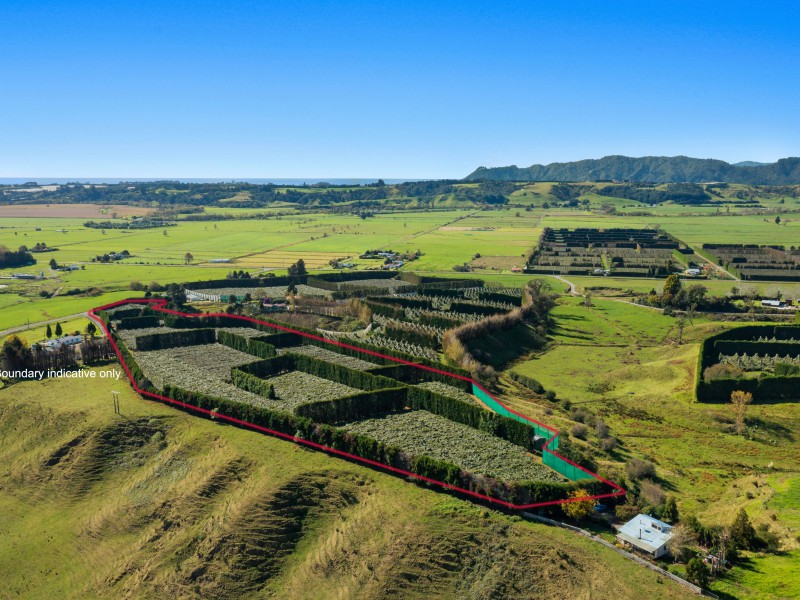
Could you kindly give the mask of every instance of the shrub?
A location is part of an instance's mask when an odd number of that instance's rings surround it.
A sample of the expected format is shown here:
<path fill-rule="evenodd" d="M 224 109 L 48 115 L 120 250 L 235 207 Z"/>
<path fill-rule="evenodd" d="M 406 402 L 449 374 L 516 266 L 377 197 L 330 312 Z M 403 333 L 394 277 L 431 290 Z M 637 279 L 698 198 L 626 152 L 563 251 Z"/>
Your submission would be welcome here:
<path fill-rule="evenodd" d="M 531 377 L 521 374 L 512 371 L 509 376 L 514 381 L 535 392 L 540 394 L 545 392 L 545 391 L 541 383 L 535 379 Z"/>
<path fill-rule="evenodd" d="M 742 369 L 734 365 L 718 363 L 706 368 L 703 373 L 703 377 L 706 382 L 722 379 L 737 379 L 743 376 L 744 372 Z"/>
<path fill-rule="evenodd" d="M 605 452 L 612 452 L 617 446 L 617 442 L 616 438 L 612 437 L 605 437 L 600 440 L 600 448 Z"/>
<path fill-rule="evenodd" d="M 664 503 L 666 499 L 666 495 L 662 487 L 648 479 L 643 479 L 640 484 L 640 496 L 649 504 L 655 507 L 661 507 Z"/>
<path fill-rule="evenodd" d="M 572 426 L 570 430 L 570 434 L 574 437 L 585 441 L 588 431 L 586 426 L 579 423 Z"/>
<path fill-rule="evenodd" d="M 756 534 L 760 546 L 770 553 L 776 553 L 780 551 L 780 536 L 774 532 L 770 530 L 768 523 L 762 523 L 757 527 Z"/>
<path fill-rule="evenodd" d="M 633 480 L 637 480 L 645 478 L 654 478 L 656 473 L 655 466 L 652 462 L 636 458 L 632 458 L 626 465 L 626 472 L 629 478 Z"/>
<path fill-rule="evenodd" d="M 573 407 L 570 412 L 570 418 L 575 421 L 579 423 L 584 423 L 587 416 L 587 412 L 582 408 L 577 407 Z"/>
<path fill-rule="evenodd" d="M 710 572 L 709 569 L 700 558 L 695 557 L 695 558 L 690 559 L 686 566 L 686 572 L 687 580 L 702 588 L 708 588 Z"/>
<path fill-rule="evenodd" d="M 776 363 L 774 369 L 774 374 L 781 377 L 790 376 L 800 375 L 800 366 L 784 363 Z"/>

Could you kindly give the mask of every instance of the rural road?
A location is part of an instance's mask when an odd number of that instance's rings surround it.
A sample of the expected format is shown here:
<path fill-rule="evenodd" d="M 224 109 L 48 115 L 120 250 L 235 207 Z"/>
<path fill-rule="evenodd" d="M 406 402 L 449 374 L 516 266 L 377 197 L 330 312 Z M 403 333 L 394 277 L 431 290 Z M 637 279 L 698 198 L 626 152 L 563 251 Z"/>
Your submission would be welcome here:
<path fill-rule="evenodd" d="M 571 282 L 561 276 L 555 275 L 551 275 L 556 279 L 564 283 L 569 286 L 569 293 L 574 296 L 580 296 L 575 285 Z"/>
<path fill-rule="evenodd" d="M 698 257 L 702 260 L 709 264 L 712 268 L 717 269 L 723 272 L 736 282 L 740 282 L 741 280 L 733 274 L 726 269 L 721 266 L 716 264 L 710 260 L 695 252 L 694 256 Z"/>
<path fill-rule="evenodd" d="M 644 305 L 620 298 L 608 297 L 602 297 L 602 299 L 614 301 L 623 303 L 642 308 L 649 309 L 654 311 L 663 312 L 662 308 Z M 550 276 L 568 285 L 570 295 L 575 296 L 582 296 L 582 294 L 578 292 L 575 284 L 561 276 L 552 275 Z"/>
<path fill-rule="evenodd" d="M 8 335 L 27 330 L 32 328 L 54 323 L 66 321 L 82 317 L 88 317 L 88 312 L 82 312 L 58 318 L 40 321 L 18 326 L 0 331 L 0 338 L 4 338 Z"/>

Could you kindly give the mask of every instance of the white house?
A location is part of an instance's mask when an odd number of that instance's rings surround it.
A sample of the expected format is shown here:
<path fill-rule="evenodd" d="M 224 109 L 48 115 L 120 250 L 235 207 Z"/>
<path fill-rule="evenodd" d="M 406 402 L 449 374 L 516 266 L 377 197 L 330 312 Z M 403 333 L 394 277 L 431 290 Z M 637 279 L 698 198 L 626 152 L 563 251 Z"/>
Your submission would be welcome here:
<path fill-rule="evenodd" d="M 761 305 L 765 307 L 782 308 L 786 307 L 785 302 L 780 300 L 762 300 Z"/>
<path fill-rule="evenodd" d="M 83 337 L 80 335 L 68 335 L 53 340 L 49 340 L 44 342 L 43 346 L 48 349 L 56 350 L 64 345 L 69 346 L 78 345 L 83 341 Z"/>
<path fill-rule="evenodd" d="M 621 527 L 618 531 L 616 538 L 620 542 L 652 555 L 655 559 L 667 554 L 667 542 L 672 536 L 672 526 L 650 516 L 639 514 Z"/>
<path fill-rule="evenodd" d="M 697 277 L 695 276 L 700 276 L 702 271 L 698 268 L 687 268 L 684 273 L 688 276 Z"/>

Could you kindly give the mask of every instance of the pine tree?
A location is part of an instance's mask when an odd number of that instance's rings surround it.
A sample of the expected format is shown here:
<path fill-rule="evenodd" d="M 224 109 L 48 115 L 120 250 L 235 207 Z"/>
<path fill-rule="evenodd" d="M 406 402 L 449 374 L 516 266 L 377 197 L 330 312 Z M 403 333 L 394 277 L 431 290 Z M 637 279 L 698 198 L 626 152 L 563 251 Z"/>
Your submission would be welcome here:
<path fill-rule="evenodd" d="M 52 338 L 53 332 L 50 324 L 47 324 L 45 335 L 48 340 Z"/>
<path fill-rule="evenodd" d="M 668 522 L 673 523 L 677 522 L 679 518 L 679 514 L 677 504 L 675 498 L 672 496 L 668 496 L 666 500 L 664 506 L 661 508 L 660 515 L 662 519 Z"/>
<path fill-rule="evenodd" d="M 55 332 L 55 336 L 57 337 L 61 337 L 63 333 L 63 331 L 60 323 L 57 323 L 56 325 Z"/>
<path fill-rule="evenodd" d="M 678 275 L 674 274 L 668 276 L 665 282 L 663 289 L 663 295 L 665 296 L 669 295 L 674 297 L 681 289 L 682 285 Z"/>
<path fill-rule="evenodd" d="M 730 528 L 730 534 L 731 540 L 736 548 L 746 550 L 752 550 L 756 548 L 757 544 L 757 539 L 755 530 L 750 521 L 745 509 L 741 508 L 737 514 Z"/>

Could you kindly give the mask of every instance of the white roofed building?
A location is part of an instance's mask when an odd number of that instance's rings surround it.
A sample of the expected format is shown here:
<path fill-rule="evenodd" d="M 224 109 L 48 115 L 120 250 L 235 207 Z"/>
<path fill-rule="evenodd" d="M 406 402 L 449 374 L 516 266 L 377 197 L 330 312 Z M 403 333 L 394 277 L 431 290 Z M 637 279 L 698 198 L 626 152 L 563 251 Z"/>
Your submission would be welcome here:
<path fill-rule="evenodd" d="M 672 526 L 650 516 L 640 514 L 621 526 L 617 534 L 617 540 L 651 555 L 655 558 L 659 558 L 667 553 L 667 542 L 672 536 Z"/>

